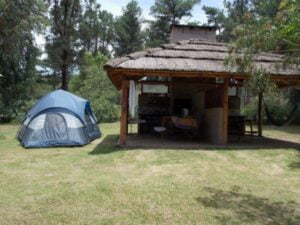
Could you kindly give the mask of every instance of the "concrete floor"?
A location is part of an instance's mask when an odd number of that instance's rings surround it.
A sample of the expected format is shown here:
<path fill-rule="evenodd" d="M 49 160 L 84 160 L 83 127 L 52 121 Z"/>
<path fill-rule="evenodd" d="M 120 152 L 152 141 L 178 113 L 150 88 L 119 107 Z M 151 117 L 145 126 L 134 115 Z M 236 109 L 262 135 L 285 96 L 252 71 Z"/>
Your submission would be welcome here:
<path fill-rule="evenodd" d="M 125 147 L 134 148 L 141 148 L 145 149 L 149 148 L 170 149 L 260 149 L 289 148 L 293 148 L 300 149 L 300 143 L 298 143 L 282 140 L 263 137 L 252 136 L 241 136 L 243 137 L 231 136 L 229 138 L 229 143 L 226 145 L 220 145 L 212 144 L 198 138 L 194 138 L 184 137 L 181 135 L 177 135 L 165 137 L 161 137 L 152 135 L 129 135 L 127 138 L 127 142 Z"/>

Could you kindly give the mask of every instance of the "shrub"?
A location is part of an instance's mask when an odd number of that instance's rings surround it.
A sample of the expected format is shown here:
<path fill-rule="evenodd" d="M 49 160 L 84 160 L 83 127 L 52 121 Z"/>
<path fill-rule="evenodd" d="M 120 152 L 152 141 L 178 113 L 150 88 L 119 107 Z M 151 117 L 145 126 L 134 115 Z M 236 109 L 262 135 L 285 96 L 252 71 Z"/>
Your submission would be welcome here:
<path fill-rule="evenodd" d="M 282 121 L 286 120 L 293 108 L 293 104 L 289 103 L 289 98 L 284 95 L 280 94 L 275 94 L 271 95 L 266 95 L 264 99 L 268 109 L 270 113 L 275 120 Z M 257 97 L 253 97 L 248 104 L 244 105 L 241 110 L 243 115 L 244 115 L 248 118 L 256 121 L 257 119 L 258 107 L 258 99 Z M 270 123 L 267 118 L 265 114 L 265 110 L 263 107 L 264 117 L 264 122 L 266 123 Z"/>
<path fill-rule="evenodd" d="M 101 122 L 113 122 L 119 119 L 120 109 L 119 98 L 119 94 L 107 76 L 103 68 L 104 65 L 107 60 L 105 56 L 99 53 L 95 55 L 88 53 L 83 57 L 83 62 L 80 68 L 80 75 L 73 77 L 70 83 L 70 90 L 76 94 L 85 98 L 89 100 L 91 104 L 93 110 L 100 123 Z"/>

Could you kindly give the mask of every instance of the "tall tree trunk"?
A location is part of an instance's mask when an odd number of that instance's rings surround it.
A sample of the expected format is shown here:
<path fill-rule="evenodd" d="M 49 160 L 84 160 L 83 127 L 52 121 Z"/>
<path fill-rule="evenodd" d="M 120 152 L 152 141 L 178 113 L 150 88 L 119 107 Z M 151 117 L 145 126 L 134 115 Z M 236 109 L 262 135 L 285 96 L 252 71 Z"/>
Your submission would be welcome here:
<path fill-rule="evenodd" d="M 260 93 L 259 94 L 258 109 L 258 136 L 261 137 L 262 137 L 262 132 L 263 116 L 263 92 L 262 92 Z"/>
<path fill-rule="evenodd" d="M 90 52 L 91 46 L 91 40 L 89 38 L 87 41 L 87 51 Z"/>
<path fill-rule="evenodd" d="M 94 55 L 96 55 L 98 51 L 98 35 L 95 40 L 94 53 Z"/>
<path fill-rule="evenodd" d="M 62 74 L 62 89 L 67 91 L 68 89 L 68 69 L 66 64 L 65 63 L 62 67 L 62 72 L 61 70 Z"/>
<path fill-rule="evenodd" d="M 68 68 L 69 66 L 67 60 L 68 62 L 68 54 L 67 50 L 64 50 L 62 58 L 63 63 L 62 61 L 61 73 L 62 77 L 61 76 L 62 80 L 62 89 L 64 90 L 68 90 Z"/>

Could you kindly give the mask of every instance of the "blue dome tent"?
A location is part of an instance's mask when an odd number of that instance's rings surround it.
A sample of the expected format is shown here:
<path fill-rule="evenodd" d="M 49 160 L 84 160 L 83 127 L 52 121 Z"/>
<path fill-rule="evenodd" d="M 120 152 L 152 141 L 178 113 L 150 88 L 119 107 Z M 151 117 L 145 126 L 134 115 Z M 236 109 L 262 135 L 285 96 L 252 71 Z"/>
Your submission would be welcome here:
<path fill-rule="evenodd" d="M 18 134 L 18 139 L 24 147 L 29 148 L 65 146 L 82 146 L 101 136 L 101 133 L 97 125 L 97 120 L 88 101 L 69 92 L 61 90 L 56 90 L 45 96 L 35 104 L 35 105 L 26 115 L 21 128 Z"/>

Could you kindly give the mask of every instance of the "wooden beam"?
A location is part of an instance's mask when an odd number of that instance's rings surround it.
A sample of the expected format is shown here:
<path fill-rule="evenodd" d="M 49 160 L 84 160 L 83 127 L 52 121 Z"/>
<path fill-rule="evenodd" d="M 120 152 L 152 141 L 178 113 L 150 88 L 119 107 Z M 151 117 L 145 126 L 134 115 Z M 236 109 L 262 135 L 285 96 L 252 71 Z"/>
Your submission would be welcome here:
<path fill-rule="evenodd" d="M 222 78 L 226 78 L 245 79 L 249 79 L 250 77 L 249 75 L 237 74 L 230 73 L 226 72 L 218 72 L 220 73 L 205 71 L 177 71 L 157 70 L 145 70 L 127 69 L 123 69 L 117 68 L 116 70 L 115 68 L 113 74 L 119 74 L 117 75 L 123 74 L 128 76 L 132 76 L 161 77 L 176 77 L 195 78 L 208 77 L 216 78 L 214 77 Z"/>
<path fill-rule="evenodd" d="M 192 78 L 227 78 L 239 80 L 248 80 L 252 77 L 250 75 L 239 73 L 222 72 L 202 71 L 180 71 L 158 70 L 154 70 L 134 69 L 112 68 L 106 68 L 108 75 L 112 82 L 117 88 L 117 89 L 121 89 L 121 80 L 125 78 L 128 79 L 136 79 L 140 77 L 169 77 Z M 273 74 L 275 75 L 271 75 L 271 79 L 276 82 L 285 82 L 287 81 L 300 83 L 300 75 L 279 75 Z"/>
<path fill-rule="evenodd" d="M 258 104 L 258 136 L 261 137 L 262 137 L 262 132 L 263 116 L 263 93 L 261 92 L 258 97 L 259 97 Z"/>
<path fill-rule="evenodd" d="M 115 86 L 119 89 L 122 87 L 119 81 L 116 81 L 125 77 L 135 79 L 136 76 L 141 77 L 158 77 L 156 76 L 165 77 L 172 77 L 193 78 L 231 78 L 241 80 L 250 80 L 251 76 L 244 74 L 233 73 L 225 72 L 212 72 L 206 71 L 208 72 L 202 71 L 204 72 L 198 71 L 173 71 L 145 70 L 123 69 L 118 68 L 116 69 L 112 69 L 107 71 L 110 78 Z M 299 82 L 300 80 L 300 75 L 271 75 L 271 79 L 274 81 L 286 81 L 286 80 L 290 81 Z"/>
<path fill-rule="evenodd" d="M 227 144 L 228 142 L 228 95 L 229 79 L 227 78 L 228 79 L 224 79 L 223 94 L 223 117 L 222 134 L 222 144 Z"/>
<path fill-rule="evenodd" d="M 202 82 L 204 83 L 199 82 L 195 82 L 191 81 L 186 80 L 188 81 L 174 81 L 173 84 L 188 85 L 193 85 L 194 87 L 201 88 L 218 88 L 223 86 L 222 84 L 212 83 Z M 171 82 L 165 81 L 137 81 L 136 84 L 156 85 L 162 85 L 171 86 Z M 240 88 L 240 85 L 235 84 L 232 86 L 239 86 Z"/>
<path fill-rule="evenodd" d="M 170 82 L 166 81 L 152 81 L 142 80 L 140 81 L 136 81 L 136 84 L 140 84 L 155 85 L 170 85 Z"/>
<path fill-rule="evenodd" d="M 129 86 L 129 81 L 127 80 L 123 80 L 122 83 L 122 94 L 121 105 L 121 109 L 120 128 L 120 134 L 119 145 L 121 145 L 121 146 L 126 144 L 127 133 L 128 127 L 128 104 Z"/>
<path fill-rule="evenodd" d="M 114 75 L 118 75 L 122 74 L 132 76 L 152 76 L 173 77 L 210 77 L 229 78 L 247 80 L 251 78 L 251 76 L 246 74 L 238 73 L 223 72 L 201 71 L 180 71 L 158 70 L 153 70 L 133 69 L 129 69 L 115 68 L 107 71 L 109 72 L 108 73 Z M 280 75 L 272 74 L 271 77 L 272 80 L 279 80 L 300 81 L 300 75 Z"/>

